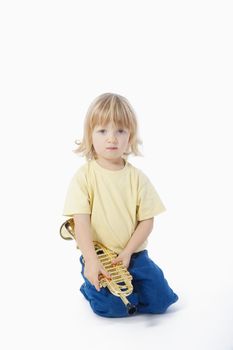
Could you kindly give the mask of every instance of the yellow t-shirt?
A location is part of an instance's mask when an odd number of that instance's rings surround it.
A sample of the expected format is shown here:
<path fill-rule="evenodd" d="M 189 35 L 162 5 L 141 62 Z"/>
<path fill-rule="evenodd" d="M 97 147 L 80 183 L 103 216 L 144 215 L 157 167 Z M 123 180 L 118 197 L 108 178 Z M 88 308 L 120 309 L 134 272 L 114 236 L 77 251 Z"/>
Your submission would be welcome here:
<path fill-rule="evenodd" d="M 126 161 L 123 169 L 117 170 L 108 170 L 99 165 L 96 160 L 92 159 L 78 169 L 71 180 L 66 196 L 63 215 L 71 217 L 75 214 L 91 214 L 91 228 L 93 240 L 97 241 L 119 254 L 124 248 L 134 232 L 139 221 L 145 220 L 153 217 L 166 210 L 159 196 L 154 187 L 148 178 L 143 172 Z M 147 239 L 137 250 L 136 252 L 143 250 L 147 245 Z"/>

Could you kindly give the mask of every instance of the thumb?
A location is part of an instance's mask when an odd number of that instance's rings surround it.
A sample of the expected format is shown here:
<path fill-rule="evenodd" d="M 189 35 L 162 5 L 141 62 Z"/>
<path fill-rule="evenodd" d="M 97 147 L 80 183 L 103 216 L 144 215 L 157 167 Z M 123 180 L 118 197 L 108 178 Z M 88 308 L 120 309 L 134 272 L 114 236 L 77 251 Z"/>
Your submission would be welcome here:
<path fill-rule="evenodd" d="M 100 291 L 100 286 L 98 278 L 97 280 L 96 278 L 93 282 L 93 284 L 98 292 Z"/>
<path fill-rule="evenodd" d="M 118 257 L 117 257 L 112 260 L 112 264 L 116 264 L 121 261 L 121 259 L 119 255 Z"/>

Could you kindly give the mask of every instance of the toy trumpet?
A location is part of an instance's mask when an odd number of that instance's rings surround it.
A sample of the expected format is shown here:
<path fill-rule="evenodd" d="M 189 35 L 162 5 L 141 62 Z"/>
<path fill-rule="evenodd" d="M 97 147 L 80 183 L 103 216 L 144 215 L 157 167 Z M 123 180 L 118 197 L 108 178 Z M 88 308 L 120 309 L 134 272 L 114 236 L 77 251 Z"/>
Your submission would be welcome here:
<path fill-rule="evenodd" d="M 111 280 L 107 279 L 106 277 L 101 274 L 99 277 L 100 285 L 103 287 L 107 287 L 112 294 L 116 296 L 121 298 L 127 309 L 128 314 L 132 315 L 137 311 L 136 306 L 130 303 L 127 298 L 133 291 L 132 281 L 132 277 L 128 270 L 124 266 L 121 261 L 113 266 L 111 260 L 117 257 L 117 253 L 109 249 L 102 244 L 96 241 L 93 242 L 95 251 L 100 262 L 104 268 L 111 276 Z M 75 239 L 74 230 L 74 221 L 72 217 L 64 222 L 61 226 L 60 230 L 60 234 L 63 239 L 70 240 Z"/>

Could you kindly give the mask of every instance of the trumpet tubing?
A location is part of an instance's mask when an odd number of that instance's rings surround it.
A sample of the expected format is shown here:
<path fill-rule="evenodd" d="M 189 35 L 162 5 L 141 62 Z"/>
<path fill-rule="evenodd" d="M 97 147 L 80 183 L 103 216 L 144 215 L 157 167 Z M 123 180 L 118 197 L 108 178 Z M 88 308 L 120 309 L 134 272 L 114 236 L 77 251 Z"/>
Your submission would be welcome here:
<path fill-rule="evenodd" d="M 117 253 L 109 249 L 99 242 L 95 241 L 93 243 L 98 259 L 104 268 L 111 276 L 111 281 L 101 274 L 99 277 L 100 285 L 103 287 L 107 287 L 112 294 L 118 297 L 122 300 L 126 307 L 129 314 L 134 314 L 137 310 L 135 306 L 130 303 L 127 298 L 133 291 L 132 281 L 132 277 L 129 272 L 124 266 L 121 261 L 115 265 L 112 264 L 112 260 L 117 257 Z M 63 239 L 70 240 L 75 239 L 74 226 L 74 222 L 72 218 L 65 221 L 61 226 L 60 230 L 60 234 Z M 84 264 L 85 262 L 84 258 L 83 260 Z"/>

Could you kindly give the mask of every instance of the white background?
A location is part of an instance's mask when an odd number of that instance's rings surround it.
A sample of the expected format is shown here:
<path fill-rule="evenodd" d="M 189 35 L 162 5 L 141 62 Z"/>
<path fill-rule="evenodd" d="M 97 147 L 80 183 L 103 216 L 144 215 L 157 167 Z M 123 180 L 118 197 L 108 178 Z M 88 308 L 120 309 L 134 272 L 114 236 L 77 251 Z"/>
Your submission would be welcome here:
<path fill-rule="evenodd" d="M 1 334 L 2 349 L 76 349 L 80 347 L 100 349 L 104 344 L 114 349 L 121 347 L 191 350 L 233 350 L 232 324 L 233 320 L 232 243 L 232 136 L 233 54 L 232 45 L 232 1 L 152 1 L 147 0 L 55 1 L 9 1 L 0 1 L 1 67 L 1 233 Z M 170 285 L 181 299 L 164 315 L 141 315 L 125 319 L 105 319 L 94 314 L 79 291 L 81 283 L 79 254 L 73 242 L 66 242 L 59 237 L 64 199 L 71 176 L 86 161 L 71 152 L 75 147 L 74 140 L 82 137 L 83 120 L 89 105 L 96 96 L 105 92 L 115 92 L 127 97 L 137 113 L 144 157 L 132 157 L 128 159 L 149 176 L 168 210 L 156 218 L 154 231 L 150 237 L 148 248 L 151 256 L 163 270 Z"/>

